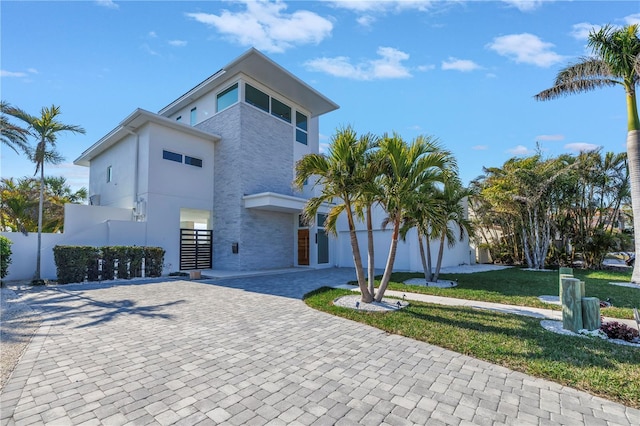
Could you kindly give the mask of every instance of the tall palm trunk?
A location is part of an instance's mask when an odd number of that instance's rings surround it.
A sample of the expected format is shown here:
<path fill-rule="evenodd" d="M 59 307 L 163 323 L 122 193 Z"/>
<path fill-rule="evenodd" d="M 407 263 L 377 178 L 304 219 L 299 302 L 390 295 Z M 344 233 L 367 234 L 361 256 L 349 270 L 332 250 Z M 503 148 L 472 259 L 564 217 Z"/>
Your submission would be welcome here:
<path fill-rule="evenodd" d="M 381 301 L 388 285 L 393 268 L 397 248 L 400 224 L 401 220 L 397 217 L 394 221 L 394 225 L 389 253 L 385 269 L 378 291 L 376 295 L 375 300 L 379 302 Z"/>
<path fill-rule="evenodd" d="M 349 202 L 345 202 L 347 218 L 348 220 L 349 231 L 352 248 L 354 263 L 359 288 L 361 292 L 361 301 L 364 303 L 369 303 L 373 301 L 373 295 L 369 290 L 363 274 L 363 266 L 356 231 L 356 229 L 351 208 L 351 204 Z"/>
<path fill-rule="evenodd" d="M 437 283 L 438 279 L 441 267 L 443 257 L 444 247 L 446 236 L 446 227 L 441 236 L 440 241 L 438 256 L 435 271 L 433 278 L 433 281 Z"/>
<path fill-rule="evenodd" d="M 428 281 L 433 281 L 433 270 L 432 266 L 431 247 L 431 240 L 429 236 L 425 234 L 426 252 L 428 276 L 427 282 Z"/>
<path fill-rule="evenodd" d="M 427 264 L 427 261 L 425 256 L 425 252 L 424 245 L 421 232 L 418 229 L 417 235 L 420 255 L 424 273 L 425 281 L 429 282 L 431 278 L 431 274 L 430 265 Z"/>
<path fill-rule="evenodd" d="M 39 199 L 38 222 L 37 250 L 36 269 L 34 276 L 34 280 L 41 280 L 41 244 L 42 234 L 43 214 L 44 192 L 44 160 L 40 165 L 40 178 Z"/>
<path fill-rule="evenodd" d="M 375 268 L 374 245 L 374 241 L 373 237 L 371 205 L 368 205 L 366 212 L 366 221 L 368 241 L 368 287 L 369 293 L 373 296 L 375 293 Z"/>
<path fill-rule="evenodd" d="M 634 243 L 636 256 L 640 254 L 640 130 L 629 130 L 627 137 L 627 158 L 629 170 L 630 188 L 633 214 L 634 236 Z M 631 281 L 635 283 L 640 283 L 640 262 L 636 261 L 633 270 Z"/>

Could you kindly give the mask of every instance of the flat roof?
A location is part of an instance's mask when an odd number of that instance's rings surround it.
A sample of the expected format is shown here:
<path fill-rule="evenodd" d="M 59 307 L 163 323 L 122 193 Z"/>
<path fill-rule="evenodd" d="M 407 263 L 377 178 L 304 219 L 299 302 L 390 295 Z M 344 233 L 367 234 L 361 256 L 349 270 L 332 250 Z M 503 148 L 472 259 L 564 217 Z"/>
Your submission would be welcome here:
<path fill-rule="evenodd" d="M 267 57 L 255 48 L 251 48 L 236 59 L 159 111 L 159 115 L 170 116 L 215 88 L 240 74 L 246 74 L 289 99 L 308 109 L 313 118 L 337 109 L 338 105 L 320 93 Z"/>
<path fill-rule="evenodd" d="M 81 166 L 89 166 L 91 160 L 127 136 L 134 132 L 147 123 L 154 123 L 198 137 L 215 142 L 221 140 L 220 136 L 200 130 L 196 128 L 145 110 L 138 108 L 123 120 L 119 125 L 82 153 L 73 163 Z"/>

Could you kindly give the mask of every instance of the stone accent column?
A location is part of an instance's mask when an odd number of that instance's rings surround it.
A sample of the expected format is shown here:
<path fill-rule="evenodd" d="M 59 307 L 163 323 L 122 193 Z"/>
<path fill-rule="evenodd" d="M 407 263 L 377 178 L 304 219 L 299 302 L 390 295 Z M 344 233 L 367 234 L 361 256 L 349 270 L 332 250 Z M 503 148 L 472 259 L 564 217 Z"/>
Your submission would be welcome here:
<path fill-rule="evenodd" d="M 561 296 L 563 312 L 563 328 L 575 332 L 583 328 L 582 308 L 581 303 L 582 298 L 580 282 L 578 279 L 570 278 L 561 278 L 561 287 L 562 289 Z"/>
<path fill-rule="evenodd" d="M 595 330 L 599 329 L 601 324 L 600 309 L 600 303 L 598 298 L 594 297 L 583 297 L 581 301 L 582 305 L 583 328 L 589 330 Z"/>

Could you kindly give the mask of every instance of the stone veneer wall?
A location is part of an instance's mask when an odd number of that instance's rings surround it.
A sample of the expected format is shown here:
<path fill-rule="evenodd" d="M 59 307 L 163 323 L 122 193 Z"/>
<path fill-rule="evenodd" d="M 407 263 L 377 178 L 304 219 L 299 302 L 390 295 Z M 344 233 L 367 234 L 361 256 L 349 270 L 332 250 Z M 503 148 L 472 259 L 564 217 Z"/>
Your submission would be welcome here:
<path fill-rule="evenodd" d="M 293 165 L 293 131 L 291 125 L 243 103 L 239 103 L 197 125 L 200 129 L 220 135 L 221 139 L 216 145 L 214 170 L 213 247 L 213 265 L 215 269 L 234 270 L 269 269 L 293 266 L 294 252 L 294 214 L 244 209 L 242 196 L 263 192 L 274 192 L 292 195 Z M 232 245 L 239 242 L 239 254 L 232 254 Z"/>

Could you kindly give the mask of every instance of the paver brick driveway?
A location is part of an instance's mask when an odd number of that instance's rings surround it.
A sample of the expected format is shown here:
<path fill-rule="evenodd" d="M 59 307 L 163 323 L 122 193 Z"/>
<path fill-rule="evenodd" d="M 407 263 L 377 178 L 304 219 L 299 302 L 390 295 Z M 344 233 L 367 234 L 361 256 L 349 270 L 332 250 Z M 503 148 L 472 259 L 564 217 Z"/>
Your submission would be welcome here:
<path fill-rule="evenodd" d="M 304 292 L 322 285 L 340 284 L 354 277 L 351 269 L 332 269 L 276 275 L 204 282 L 175 281 L 144 284 L 61 286 L 30 293 L 29 302 L 42 311 L 45 321 L 2 392 L 2 424 L 141 424 L 319 424 L 403 425 L 408 424 L 640 424 L 640 411 L 443 349 L 312 310 L 299 299 Z"/>

